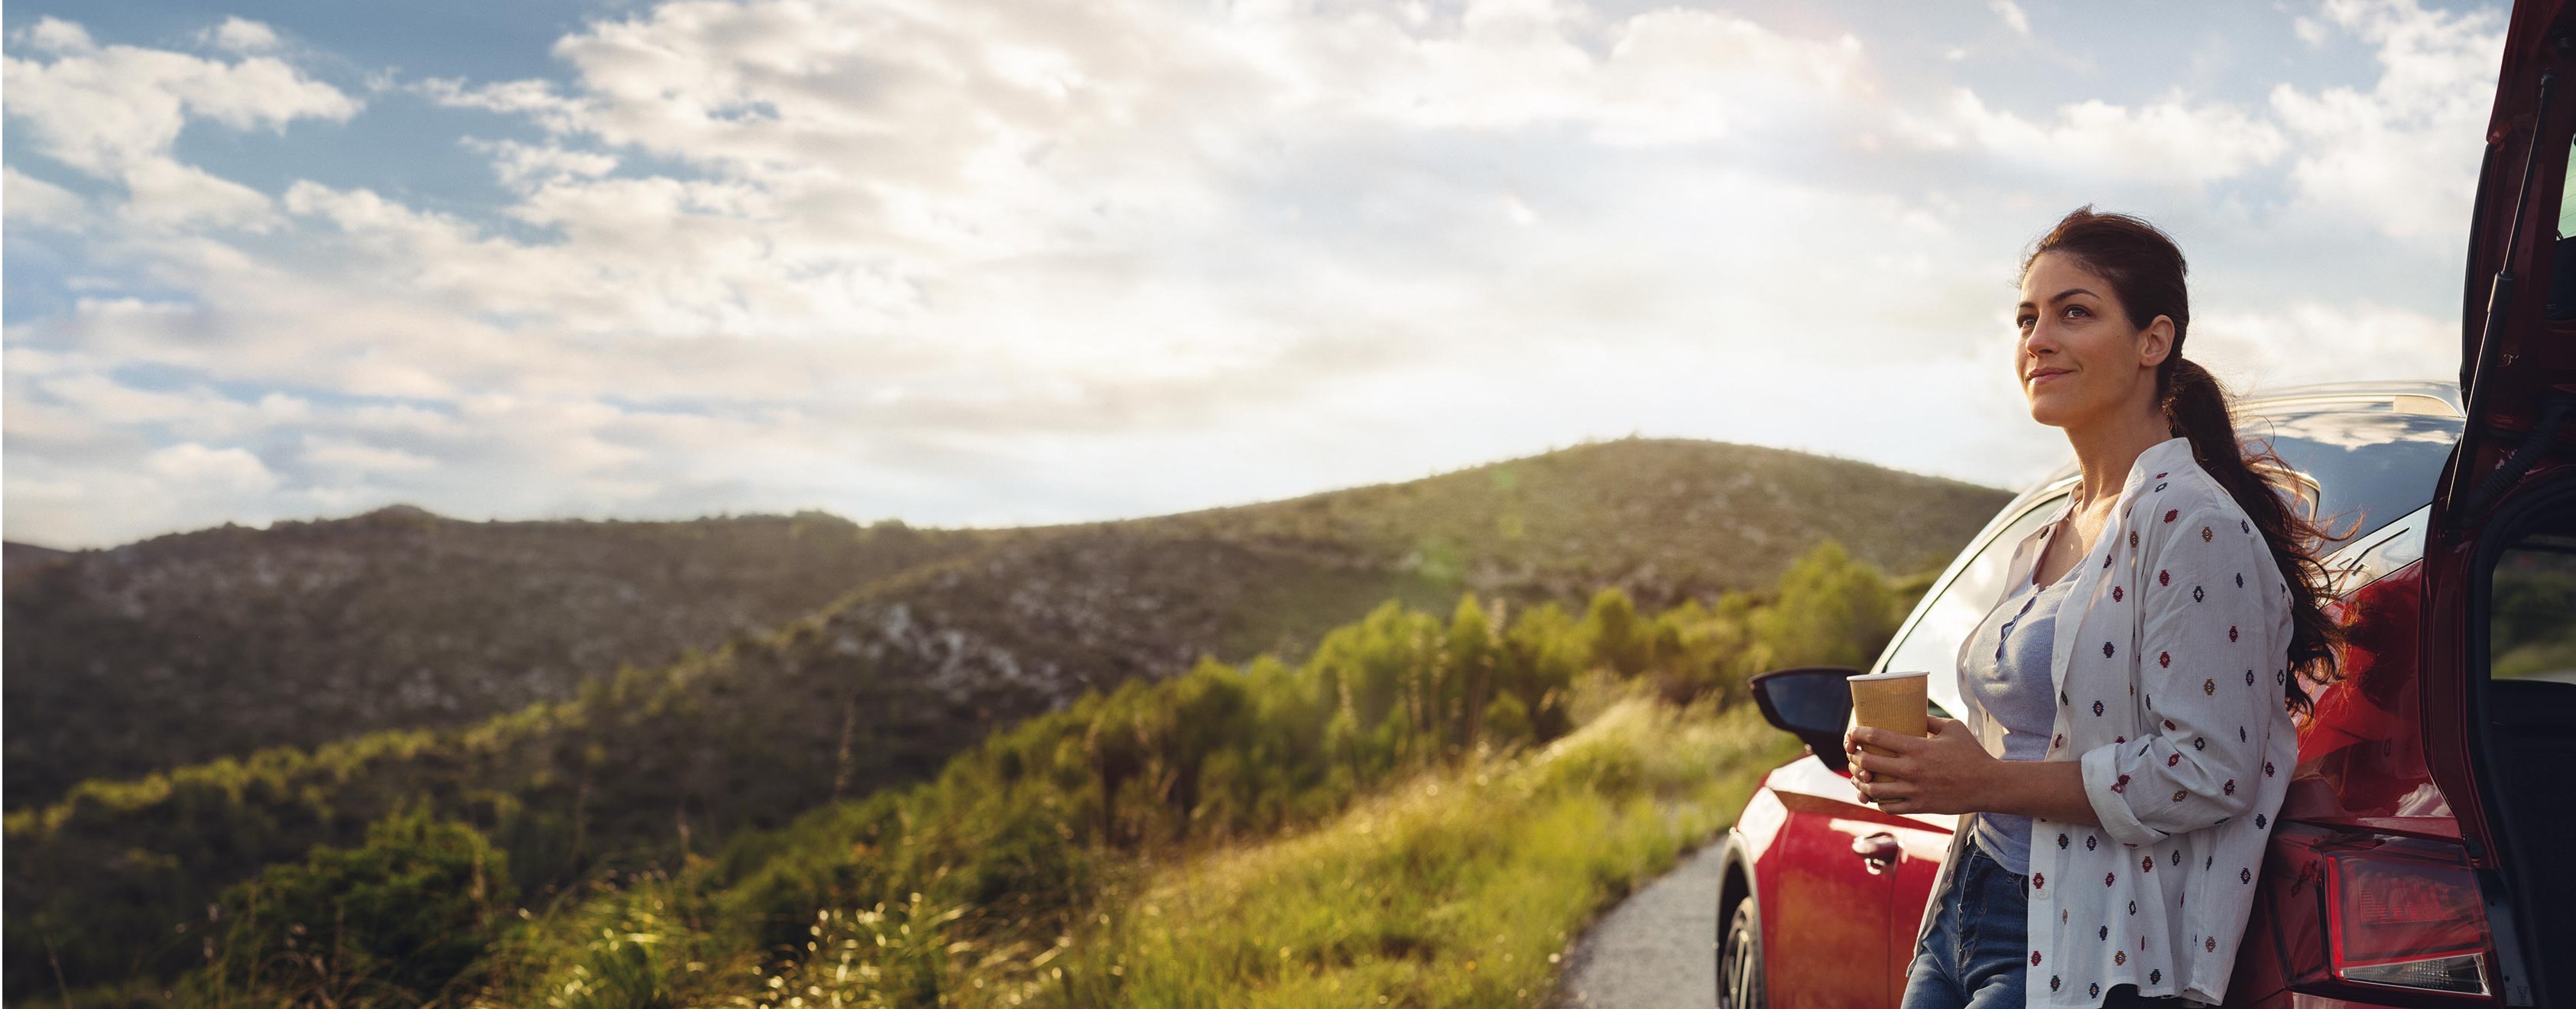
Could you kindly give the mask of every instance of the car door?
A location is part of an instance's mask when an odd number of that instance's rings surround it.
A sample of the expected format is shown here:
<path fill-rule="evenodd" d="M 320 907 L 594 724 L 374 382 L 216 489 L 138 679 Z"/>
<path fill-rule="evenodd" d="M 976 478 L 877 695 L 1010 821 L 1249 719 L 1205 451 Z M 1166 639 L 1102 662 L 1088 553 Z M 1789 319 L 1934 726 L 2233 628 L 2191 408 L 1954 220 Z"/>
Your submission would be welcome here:
<path fill-rule="evenodd" d="M 1891 1005 L 1875 971 L 1854 966 L 1881 964 L 1889 955 L 1887 922 L 1893 883 L 1893 817 L 1863 803 L 1849 777 L 1812 755 L 1779 768 L 1764 782 L 1782 817 L 1756 867 L 1761 891 L 1768 1005 L 1837 1009 L 1874 1009 Z"/>
<path fill-rule="evenodd" d="M 2576 17 L 2565 0 L 2523 0 L 2509 23 L 2470 238 L 2462 376 L 2467 425 L 2433 508 L 2426 542 L 2421 683 L 2428 767 L 2452 802 L 2483 900 L 2504 1005 L 2576 1002 L 2576 974 L 2564 952 L 2576 948 L 2576 875 L 2560 864 L 2568 838 L 2576 835 L 2576 726 L 2576 684 L 2552 675 L 2576 663 L 2576 619 L 2565 605 L 2526 606 L 2576 574 L 2576 238 L 2568 234 L 2570 145 L 2576 134 L 2576 103 L 2564 78 L 2576 68 Z"/>
<path fill-rule="evenodd" d="M 1950 718 L 1962 708 L 1955 675 L 1959 647 L 2004 594 L 2014 549 L 2063 509 L 2071 481 L 2056 480 L 2019 500 L 1988 527 L 1938 580 L 1910 615 L 1871 671 L 1931 670 L 1928 688 L 1935 714 Z M 1946 815 L 1889 816 L 1871 811 L 1876 817 L 1855 840 L 1886 852 L 1884 865 L 1871 867 L 1886 876 L 1888 912 L 1882 925 L 1886 936 L 1884 958 L 1851 962 L 1877 962 L 1886 965 L 1877 983 L 1883 988 L 1882 1004 L 1892 1006 L 1900 1001 L 1922 915 L 1948 849 L 1957 817 Z"/>

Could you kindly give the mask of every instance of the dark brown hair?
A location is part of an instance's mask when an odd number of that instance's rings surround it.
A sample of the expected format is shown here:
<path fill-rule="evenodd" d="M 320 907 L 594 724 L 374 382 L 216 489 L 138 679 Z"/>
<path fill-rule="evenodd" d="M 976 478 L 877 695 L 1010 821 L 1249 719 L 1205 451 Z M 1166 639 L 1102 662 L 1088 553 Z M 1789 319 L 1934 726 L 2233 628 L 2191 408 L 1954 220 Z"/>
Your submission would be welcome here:
<path fill-rule="evenodd" d="M 2303 517 L 2291 503 L 2295 494 L 2278 475 L 2289 471 L 2267 445 L 2238 438 L 2227 392 L 2205 368 L 2182 357 L 2190 317 L 2184 257 L 2174 241 L 2151 223 L 2131 215 L 2097 212 L 2089 205 L 2067 214 L 2033 246 L 2021 265 L 2024 276 L 2041 254 L 2066 254 L 2110 285 L 2133 327 L 2143 330 L 2160 315 L 2172 320 L 2172 348 L 2155 373 L 2159 403 L 2172 434 L 2188 439 L 2198 464 L 2225 489 L 2262 535 L 2290 589 L 2293 631 L 2287 659 L 2296 674 L 2285 678 L 2285 701 L 2292 710 L 2305 712 L 2311 703 L 2301 679 L 2325 684 L 2336 677 L 2335 647 L 2342 639 L 2341 629 L 2324 609 L 2332 597 L 2330 576 L 2317 555 L 2323 543 L 2339 538 L 2321 522 Z"/>

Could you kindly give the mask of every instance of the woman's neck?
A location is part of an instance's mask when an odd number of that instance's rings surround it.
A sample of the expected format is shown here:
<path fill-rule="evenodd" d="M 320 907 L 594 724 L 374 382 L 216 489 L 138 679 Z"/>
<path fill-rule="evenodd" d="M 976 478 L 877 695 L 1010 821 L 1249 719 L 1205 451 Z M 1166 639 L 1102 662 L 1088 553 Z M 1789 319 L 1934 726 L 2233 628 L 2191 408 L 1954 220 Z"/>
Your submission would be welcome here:
<path fill-rule="evenodd" d="M 2077 458 L 2082 481 L 2083 504 L 2088 508 L 2105 506 L 2115 497 L 2141 453 L 2173 437 L 2160 411 L 2123 412 L 2096 423 L 2064 429 Z"/>

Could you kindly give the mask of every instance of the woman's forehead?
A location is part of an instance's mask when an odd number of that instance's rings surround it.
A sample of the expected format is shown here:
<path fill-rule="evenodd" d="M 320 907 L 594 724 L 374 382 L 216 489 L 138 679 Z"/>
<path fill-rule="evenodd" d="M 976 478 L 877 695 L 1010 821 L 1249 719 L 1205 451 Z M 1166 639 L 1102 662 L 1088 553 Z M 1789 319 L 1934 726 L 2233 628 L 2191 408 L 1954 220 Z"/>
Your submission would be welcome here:
<path fill-rule="evenodd" d="M 2025 301 L 2035 302 L 2053 298 L 2067 289 L 2079 287 L 2100 296 L 2110 296 L 2107 280 L 2093 271 L 2077 257 L 2057 252 L 2046 252 L 2034 258 L 2023 276 L 2020 291 Z"/>

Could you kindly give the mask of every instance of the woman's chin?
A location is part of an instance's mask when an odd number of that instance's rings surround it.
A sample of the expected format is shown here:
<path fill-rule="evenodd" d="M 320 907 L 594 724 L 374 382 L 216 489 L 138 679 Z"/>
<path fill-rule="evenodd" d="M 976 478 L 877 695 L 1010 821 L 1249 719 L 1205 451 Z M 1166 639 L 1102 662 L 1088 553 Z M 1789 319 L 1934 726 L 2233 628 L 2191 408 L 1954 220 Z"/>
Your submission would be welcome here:
<path fill-rule="evenodd" d="M 2030 416 L 2034 421 L 2043 425 L 2063 428 L 2067 425 L 2070 412 L 2064 408 L 2063 404 L 2052 402 L 2050 397 L 2043 396 L 2031 398 L 2029 405 Z"/>

